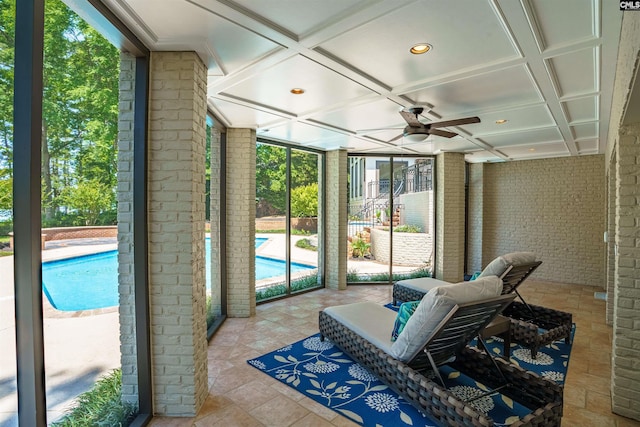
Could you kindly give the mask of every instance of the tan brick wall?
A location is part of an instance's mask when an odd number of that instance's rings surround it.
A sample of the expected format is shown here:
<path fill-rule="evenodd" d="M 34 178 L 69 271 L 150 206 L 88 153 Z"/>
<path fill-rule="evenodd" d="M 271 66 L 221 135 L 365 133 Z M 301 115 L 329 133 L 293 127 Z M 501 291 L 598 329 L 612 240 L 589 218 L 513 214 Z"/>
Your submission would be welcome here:
<path fill-rule="evenodd" d="M 221 297 L 221 267 L 220 234 L 222 231 L 220 224 L 220 213 L 221 209 L 220 202 L 221 198 L 220 185 L 221 181 L 220 177 L 221 169 L 221 137 L 220 133 L 216 128 L 211 128 L 210 155 L 210 242 L 211 254 L 210 259 L 206 261 L 211 263 L 211 310 L 216 318 L 220 316 L 222 312 Z"/>
<path fill-rule="evenodd" d="M 194 416 L 203 404 L 208 392 L 204 247 L 205 241 L 204 227 L 205 218 L 206 68 L 195 52 L 152 52 L 151 57 L 150 89 L 149 148 L 149 233 L 150 293 L 154 398 L 154 412 L 161 415 L 182 416 Z"/>
<path fill-rule="evenodd" d="M 468 213 L 467 260 L 467 274 L 473 274 L 474 272 L 481 271 L 484 266 L 482 258 L 483 250 L 483 217 L 484 195 L 484 163 L 469 164 L 469 175 L 468 180 L 469 184 L 468 195 L 468 205 L 467 209 Z"/>
<path fill-rule="evenodd" d="M 135 323 L 133 238 L 133 173 L 134 107 L 135 77 L 135 58 L 126 53 L 121 53 L 120 58 L 118 135 L 117 209 L 118 233 L 118 265 L 120 342 L 122 374 L 122 400 L 138 404 L 137 361 Z"/>
<path fill-rule="evenodd" d="M 607 228 L 608 236 L 606 246 L 606 263 L 605 267 L 607 299 L 606 300 L 606 323 L 612 326 L 614 319 L 614 313 L 615 265 L 615 259 L 616 219 L 617 181 L 616 153 L 614 152 L 611 159 L 607 175 L 608 190 L 607 193 Z"/>
<path fill-rule="evenodd" d="M 616 275 L 614 303 L 614 309 L 612 375 L 612 399 L 614 412 L 629 417 L 640 419 L 640 335 L 640 262 L 640 241 L 638 232 L 640 224 L 640 181 L 637 176 L 640 169 L 640 123 L 622 127 L 617 152 L 616 180 L 618 188 L 618 194 L 616 204 L 616 241 L 618 252 L 615 265 Z"/>
<path fill-rule="evenodd" d="M 255 231 L 256 201 L 256 137 L 255 130 L 245 129 L 228 129 L 227 134 L 226 169 L 227 201 L 226 211 L 227 223 L 227 245 L 226 249 L 227 259 L 227 296 L 228 316 L 233 317 L 248 317 L 255 314 L 255 245 L 254 241 Z"/>
<path fill-rule="evenodd" d="M 604 286 L 604 250 L 603 233 L 605 229 L 605 168 L 603 155 L 485 164 L 484 196 L 483 266 L 501 254 L 517 251 L 533 251 L 543 263 L 532 276 L 538 279 L 597 286 L 600 291 Z"/>
<path fill-rule="evenodd" d="M 347 152 L 343 150 L 329 151 L 326 156 L 327 171 L 326 176 L 326 224 L 325 239 L 326 265 L 325 269 L 326 287 L 334 289 L 346 289 L 347 257 Z"/>
<path fill-rule="evenodd" d="M 436 195 L 437 199 L 436 208 L 436 256 L 435 275 L 437 279 L 453 282 L 461 281 L 464 277 L 464 220 L 465 212 L 464 179 L 465 168 L 464 155 L 460 153 L 443 153 L 436 156 Z"/>

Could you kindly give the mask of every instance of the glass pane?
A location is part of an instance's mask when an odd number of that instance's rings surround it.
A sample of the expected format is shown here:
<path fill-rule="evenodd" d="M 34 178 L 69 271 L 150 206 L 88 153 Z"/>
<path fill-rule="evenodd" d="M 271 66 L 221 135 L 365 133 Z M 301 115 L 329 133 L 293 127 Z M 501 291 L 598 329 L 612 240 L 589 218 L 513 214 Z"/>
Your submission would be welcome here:
<path fill-rule="evenodd" d="M 206 188 L 205 205 L 206 222 L 205 227 L 206 234 L 205 255 L 207 309 L 207 327 L 209 328 L 222 313 L 221 294 L 221 285 L 219 272 L 220 260 L 219 242 L 220 219 L 220 133 L 213 128 L 213 119 L 207 115 L 206 127 L 205 188 Z M 214 230 L 213 235 L 210 230 Z"/>
<path fill-rule="evenodd" d="M 256 267 L 256 300 L 259 301 L 287 294 L 286 277 L 287 238 L 286 233 L 287 223 L 286 219 L 287 199 L 287 149 L 279 146 L 258 143 L 256 154 L 256 219 L 255 223 Z"/>
<path fill-rule="evenodd" d="M 121 404 L 121 349 L 119 308 L 133 317 L 128 304 L 133 302 L 133 287 L 125 280 L 119 290 L 119 273 L 132 279 L 132 274 L 119 267 L 118 260 L 132 257 L 132 253 L 119 253 L 116 197 L 119 161 L 117 140 L 132 129 L 119 126 L 120 94 L 125 92 L 133 97 L 133 76 L 123 77 L 130 86 L 120 85 L 120 52 L 62 2 L 45 2 L 45 31 L 42 170 L 42 221 L 44 249 L 42 255 L 43 314 L 47 410 L 48 424 L 72 414 L 74 406 L 81 405 L 74 401 L 82 393 L 93 390 L 93 402 L 116 402 L 125 413 L 133 411 L 133 406 Z M 132 348 L 134 330 L 133 321 L 123 324 L 124 347 Z M 131 174 L 132 168 L 126 166 L 122 171 L 125 177 Z M 130 249 L 124 233 L 121 248 Z M 97 380 L 107 383 L 107 387 L 96 384 Z M 131 217 L 131 209 L 127 208 L 127 215 Z M 85 418 L 84 423 L 94 424 Z"/>
<path fill-rule="evenodd" d="M 401 158 L 394 162 L 393 180 L 395 189 L 394 194 L 394 214 L 392 243 L 393 253 L 393 280 L 398 280 L 404 278 L 421 277 L 430 275 L 433 253 L 433 226 L 434 222 L 432 172 L 433 158 Z"/>
<path fill-rule="evenodd" d="M 318 268 L 320 256 L 318 241 L 318 207 L 321 206 L 319 191 L 319 164 L 320 156 L 314 153 L 295 150 L 291 150 L 290 208 L 291 212 L 290 225 L 291 223 L 290 261 L 291 293 L 321 286 L 321 274 Z"/>
<path fill-rule="evenodd" d="M 389 281 L 389 257 L 390 233 L 389 226 L 392 210 L 390 206 L 391 170 L 389 157 L 349 157 L 348 164 L 349 168 L 348 233 L 348 247 L 347 282 Z"/>

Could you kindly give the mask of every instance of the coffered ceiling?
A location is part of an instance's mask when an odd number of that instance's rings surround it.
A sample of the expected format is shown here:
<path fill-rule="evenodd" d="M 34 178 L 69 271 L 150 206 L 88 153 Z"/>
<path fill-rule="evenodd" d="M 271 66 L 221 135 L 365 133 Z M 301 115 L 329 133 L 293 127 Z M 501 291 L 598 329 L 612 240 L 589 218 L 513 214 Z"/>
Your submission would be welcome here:
<path fill-rule="evenodd" d="M 196 50 L 208 67 L 208 105 L 226 127 L 255 128 L 260 137 L 326 150 L 345 148 L 351 152 L 426 154 L 442 151 L 464 152 L 469 162 L 500 161 L 596 154 L 605 152 L 622 13 L 616 2 L 595 0 L 154 0 L 105 0 L 105 4 L 153 51 Z M 459 135 L 450 139 L 432 135 L 419 143 L 396 137 L 406 125 L 398 110 L 415 105 L 426 107 L 420 119 L 424 123 L 478 115 L 481 123 L 444 128 Z M 409 48 L 418 43 L 429 43 L 433 48 L 423 55 L 411 55 Z M 291 94 L 292 87 L 305 89 L 302 95 Z"/>

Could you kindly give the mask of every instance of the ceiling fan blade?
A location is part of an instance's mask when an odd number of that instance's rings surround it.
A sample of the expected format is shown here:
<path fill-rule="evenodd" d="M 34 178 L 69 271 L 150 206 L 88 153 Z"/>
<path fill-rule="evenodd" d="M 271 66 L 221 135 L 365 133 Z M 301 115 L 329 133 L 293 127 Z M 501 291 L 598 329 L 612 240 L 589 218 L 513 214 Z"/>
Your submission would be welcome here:
<path fill-rule="evenodd" d="M 393 138 L 386 142 L 391 142 L 401 139 L 403 136 L 403 134 L 401 134 Z"/>
<path fill-rule="evenodd" d="M 426 126 L 432 128 L 436 128 L 454 126 L 462 125 L 464 124 L 479 123 L 480 119 L 477 117 L 468 117 L 466 118 L 458 119 L 431 123 L 427 123 Z"/>
<path fill-rule="evenodd" d="M 429 134 L 440 136 L 448 138 L 451 138 L 458 135 L 455 133 L 446 131 L 438 129 L 429 129 Z"/>
<path fill-rule="evenodd" d="M 390 130 L 404 129 L 404 125 L 399 127 L 386 127 L 380 128 L 362 129 L 356 130 L 356 134 L 365 134 Z"/>
<path fill-rule="evenodd" d="M 411 126 L 419 126 L 417 127 L 424 125 L 417 119 L 417 115 L 415 112 L 409 111 L 401 110 L 400 113 L 407 123 Z"/>

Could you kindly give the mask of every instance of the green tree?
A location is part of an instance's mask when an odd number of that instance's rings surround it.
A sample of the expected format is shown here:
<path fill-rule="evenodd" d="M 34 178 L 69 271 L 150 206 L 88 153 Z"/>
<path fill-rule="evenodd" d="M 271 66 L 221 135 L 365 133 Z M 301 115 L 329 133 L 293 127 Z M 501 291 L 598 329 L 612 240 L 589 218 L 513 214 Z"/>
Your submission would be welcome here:
<path fill-rule="evenodd" d="M 298 187 L 291 189 L 291 217 L 316 217 L 318 213 L 318 182 Z"/>
<path fill-rule="evenodd" d="M 95 225 L 101 213 L 112 208 L 114 197 L 112 188 L 109 186 L 96 180 L 88 180 L 90 181 L 81 182 L 72 187 L 66 187 L 61 194 L 61 198 L 65 205 L 78 212 L 79 216 L 83 219 L 86 225 Z"/>

